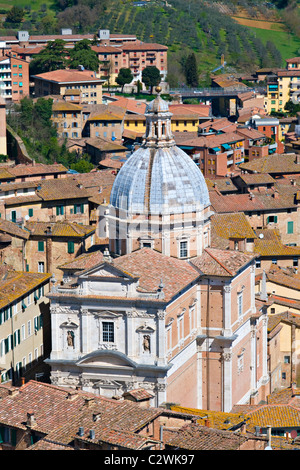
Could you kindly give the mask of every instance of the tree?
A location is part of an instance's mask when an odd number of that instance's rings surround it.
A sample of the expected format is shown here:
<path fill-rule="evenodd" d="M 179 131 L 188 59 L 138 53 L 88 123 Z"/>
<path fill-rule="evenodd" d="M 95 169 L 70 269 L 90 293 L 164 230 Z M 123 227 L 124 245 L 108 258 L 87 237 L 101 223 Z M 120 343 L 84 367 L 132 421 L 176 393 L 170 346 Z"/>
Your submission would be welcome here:
<path fill-rule="evenodd" d="M 65 68 L 67 62 L 66 57 L 67 52 L 65 48 L 65 42 L 60 39 L 56 39 L 56 40 L 49 42 L 45 48 L 40 52 L 36 56 L 30 63 L 30 74 L 33 75 L 46 72 Z"/>
<path fill-rule="evenodd" d="M 116 79 L 116 83 L 120 85 L 122 88 L 122 93 L 123 91 L 124 85 L 127 84 L 131 83 L 134 77 L 130 69 L 131 68 L 121 68 L 118 75 Z"/>
<path fill-rule="evenodd" d="M 82 65 L 86 69 L 94 71 L 98 71 L 99 65 L 99 61 L 96 52 L 91 48 L 91 44 L 88 39 L 84 39 L 75 44 L 74 48 L 70 50 L 68 64 L 70 68 L 78 68 L 79 65 Z"/>
<path fill-rule="evenodd" d="M 13 6 L 11 10 L 8 13 L 6 17 L 6 21 L 7 23 L 11 23 L 18 24 L 23 20 L 25 12 L 24 9 L 18 6 Z"/>
<path fill-rule="evenodd" d="M 142 74 L 142 82 L 146 85 L 144 86 L 150 87 L 150 94 L 152 94 L 153 85 L 154 86 L 160 85 L 159 84 L 161 80 L 160 72 L 156 66 L 148 66 L 143 69 Z"/>
<path fill-rule="evenodd" d="M 197 87 L 199 83 L 198 78 L 197 63 L 196 58 L 194 53 L 191 53 L 186 59 L 184 65 L 184 69 L 187 85 L 194 87 Z"/>

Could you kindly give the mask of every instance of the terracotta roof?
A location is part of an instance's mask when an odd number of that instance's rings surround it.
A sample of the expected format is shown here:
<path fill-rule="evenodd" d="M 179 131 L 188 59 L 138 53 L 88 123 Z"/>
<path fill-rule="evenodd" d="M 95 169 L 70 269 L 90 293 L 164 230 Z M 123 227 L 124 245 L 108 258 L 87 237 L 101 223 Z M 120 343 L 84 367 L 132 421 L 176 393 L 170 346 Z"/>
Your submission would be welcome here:
<path fill-rule="evenodd" d="M 51 232 L 51 237 L 67 237 L 84 238 L 89 235 L 95 232 L 96 228 L 93 226 L 86 225 L 82 225 L 77 223 L 72 223 L 67 221 L 61 222 L 41 222 L 34 221 L 26 223 L 26 229 L 30 231 L 30 236 L 44 236 L 48 232 L 49 234 L 49 227 Z"/>
<path fill-rule="evenodd" d="M 139 449 L 147 442 L 151 441 L 151 438 L 138 434 L 142 428 L 162 414 L 164 410 L 156 408 L 142 408 L 135 403 L 125 400 L 115 400 L 80 391 L 73 391 L 40 382 L 30 381 L 18 389 L 20 393 L 3 397 L 1 401 L 0 418 L 0 423 L 17 429 L 26 430 L 27 412 L 33 413 L 36 421 L 34 430 L 45 435 L 46 439 L 56 445 L 70 445 L 75 438 L 79 438 L 78 433 L 79 427 L 84 427 L 83 439 L 96 444 L 101 441 L 117 445 L 126 448 Z M 89 429 L 94 429 L 96 439 L 89 439 Z"/>
<path fill-rule="evenodd" d="M 275 390 L 272 394 L 268 395 L 267 400 L 268 404 L 292 404 L 295 399 L 299 398 L 300 394 L 300 388 L 289 387 L 282 390 Z"/>
<path fill-rule="evenodd" d="M 187 139 L 182 141 L 180 145 L 186 145 L 200 148 L 204 147 L 211 148 L 217 147 L 223 144 L 227 143 L 231 143 L 240 142 L 245 140 L 245 138 L 238 134 L 234 132 L 229 132 L 227 133 L 210 135 L 197 137 L 193 139 Z"/>
<path fill-rule="evenodd" d="M 237 187 L 233 184 L 232 179 L 227 177 L 223 177 L 221 178 L 206 178 L 205 180 L 209 191 L 215 188 L 221 193 L 230 192 L 238 192 L 238 191 Z"/>
<path fill-rule="evenodd" d="M 251 418 L 247 422 L 247 429 L 254 431 L 256 425 L 262 428 L 269 426 L 273 428 L 290 428 L 299 427 L 300 419 L 300 409 L 294 408 L 293 406 L 276 404 L 277 405 L 263 405 L 252 411 L 249 411 L 246 415 L 246 417 Z"/>
<path fill-rule="evenodd" d="M 79 184 L 72 178 L 63 178 L 59 179 L 52 179 L 41 181 L 40 186 L 37 190 L 37 194 L 42 200 L 47 201 L 54 200 L 77 199 L 83 199 L 88 197 L 89 195 L 88 191 L 83 187 L 81 188 Z"/>
<path fill-rule="evenodd" d="M 257 237 L 243 211 L 238 213 L 214 214 L 211 218 L 211 222 L 212 238 L 215 242 L 215 237 L 219 237 L 226 240 L 233 239 L 256 239 Z"/>
<path fill-rule="evenodd" d="M 120 257 L 113 260 L 112 264 L 123 271 L 139 278 L 139 291 L 146 293 L 150 293 L 157 292 L 162 281 L 163 285 L 164 301 L 169 301 L 180 291 L 189 284 L 195 281 L 200 276 L 197 272 L 187 261 L 169 257 L 151 249 L 147 248 L 142 249 Z"/>
<path fill-rule="evenodd" d="M 13 177 L 26 176 L 39 175 L 48 174 L 63 173 L 67 173 L 67 168 L 60 164 L 47 164 L 36 163 L 32 164 L 20 164 L 9 168 L 9 172 L 15 176 Z"/>
<path fill-rule="evenodd" d="M 239 194 L 222 194 L 215 190 L 210 190 L 209 195 L 212 208 L 218 213 L 235 212 L 270 211 L 275 211 L 279 209 L 298 207 L 295 200 L 295 191 L 286 191 L 266 190 L 265 188 L 264 192 L 252 191 L 251 193 Z"/>
<path fill-rule="evenodd" d="M 272 266 L 267 273 L 266 271 L 267 280 L 271 282 L 288 288 L 294 290 L 300 290 L 300 274 L 291 273 L 288 269 L 280 268 L 276 265 L 272 265 Z"/>
<path fill-rule="evenodd" d="M 103 259 L 103 253 L 99 250 L 97 250 L 97 251 L 89 253 L 85 253 L 77 257 L 73 260 L 69 262 L 63 264 L 57 267 L 63 271 L 71 271 L 75 272 L 83 270 L 86 270 L 96 265 L 102 261 Z"/>
<path fill-rule="evenodd" d="M 96 137 L 92 138 L 87 138 L 85 143 L 96 148 L 100 150 L 101 151 L 105 152 L 124 151 L 122 152 L 129 150 L 124 146 L 112 141 L 108 141 L 99 137 Z"/>
<path fill-rule="evenodd" d="M 280 234 L 279 229 L 276 228 L 272 229 L 255 229 L 256 236 L 254 242 L 254 252 L 258 254 L 263 257 L 281 256 L 285 257 L 290 256 L 300 256 L 300 247 L 287 246 L 282 243 Z"/>
<path fill-rule="evenodd" d="M 272 176 L 267 173 L 256 173 L 250 174 L 252 173 L 241 173 L 241 174 L 237 176 L 248 185 L 276 184 L 276 181 Z"/>
<path fill-rule="evenodd" d="M 105 120 L 106 121 L 115 120 L 122 121 L 124 117 L 126 111 L 124 107 L 118 106 L 112 106 L 110 103 L 109 105 L 99 104 L 94 107 L 88 118 L 89 121 Z"/>
<path fill-rule="evenodd" d="M 16 223 L 0 218 L 0 232 L 9 234 L 18 238 L 27 239 L 29 238 L 29 232 L 19 227 Z"/>
<path fill-rule="evenodd" d="M 300 57 L 292 57 L 294 58 L 286 59 L 287 64 L 288 63 L 300 63 Z"/>
<path fill-rule="evenodd" d="M 296 162 L 296 154 L 274 154 L 263 157 L 258 158 L 246 163 L 242 163 L 238 166 L 243 170 L 246 170 L 252 172 L 264 173 L 275 174 L 286 174 L 291 173 L 295 174 L 300 172 L 300 164 Z"/>
<path fill-rule="evenodd" d="M 86 70 L 82 71 L 78 71 L 77 69 L 72 69 L 68 70 L 67 69 L 63 69 L 42 73 L 32 77 L 53 82 L 60 83 L 83 82 L 81 83 L 89 82 L 93 82 L 102 83 L 103 81 L 95 76 L 95 72 Z"/>
<path fill-rule="evenodd" d="M 13 180 L 15 177 L 14 172 L 13 174 L 10 170 L 10 166 L 9 168 L 5 167 L 0 167 L 0 180 L 7 179 Z"/>
<path fill-rule="evenodd" d="M 253 140 L 262 139 L 266 139 L 266 135 L 259 131 L 255 129 L 246 127 L 237 127 L 236 130 L 237 133 L 240 134 L 248 139 Z"/>
<path fill-rule="evenodd" d="M 16 300 L 27 294 L 32 290 L 36 288 L 46 281 L 51 278 L 51 274 L 43 273 L 19 272 L 13 271 L 9 271 L 5 280 L 0 281 L 0 308 L 4 308 Z"/>
<path fill-rule="evenodd" d="M 198 114 L 200 118 L 201 117 L 209 117 L 210 115 L 211 106 L 210 105 L 202 104 L 185 104 L 187 103 L 179 104 L 171 104 L 173 103 L 169 104 L 169 109 L 172 113 L 183 108 L 189 110 L 189 112 L 193 112 Z"/>
<path fill-rule="evenodd" d="M 237 275 L 239 271 L 243 269 L 246 265 L 254 260 L 255 255 L 247 253 L 242 253 L 237 251 L 227 250 L 222 250 L 214 248 L 206 248 L 201 256 L 195 258 L 190 261 L 192 265 L 196 267 L 202 274 L 206 275 L 226 277 L 233 277 Z"/>
<path fill-rule="evenodd" d="M 247 437 L 242 435 L 237 435 L 229 431 L 218 430 L 198 425 L 198 424 L 193 423 L 183 427 L 172 436 L 170 436 L 166 443 L 169 446 L 175 447 L 176 449 L 199 450 L 197 451 L 206 450 L 218 451 L 223 450 L 239 450 L 241 445 L 247 441 Z"/>
<path fill-rule="evenodd" d="M 141 101 L 136 100 L 134 99 L 122 97 L 118 97 L 116 100 L 110 103 L 111 106 L 119 106 L 126 109 L 127 112 L 139 114 L 144 114 L 146 109 L 147 104 Z M 127 115 L 126 118 L 128 117 Z"/>
<path fill-rule="evenodd" d="M 228 430 L 235 426 L 241 424 L 244 420 L 244 413 L 233 413 L 201 409 L 190 408 L 177 405 L 171 405 L 171 411 L 177 411 L 182 413 L 191 414 L 198 417 L 197 423 L 204 426 L 206 421 L 210 421 L 209 422 L 210 427 L 217 429 L 224 430 Z"/>
<path fill-rule="evenodd" d="M 54 101 L 52 106 L 52 110 L 53 112 L 62 111 L 81 111 L 83 107 L 69 102 L 64 101 L 66 100 L 62 100 L 60 101 Z"/>
<path fill-rule="evenodd" d="M 121 46 L 119 46 L 122 50 L 127 51 L 167 51 L 169 47 L 160 44 L 154 43 L 126 43 Z"/>

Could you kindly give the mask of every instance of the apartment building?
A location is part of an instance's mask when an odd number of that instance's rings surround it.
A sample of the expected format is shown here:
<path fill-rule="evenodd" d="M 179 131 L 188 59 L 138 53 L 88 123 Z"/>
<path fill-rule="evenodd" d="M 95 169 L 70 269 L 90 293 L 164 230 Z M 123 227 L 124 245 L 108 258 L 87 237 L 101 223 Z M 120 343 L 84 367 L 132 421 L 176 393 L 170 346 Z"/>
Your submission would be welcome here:
<path fill-rule="evenodd" d="M 13 48 L 17 51 L 28 50 L 26 49 L 32 48 L 45 47 L 48 43 L 57 39 L 62 39 L 65 43 L 66 48 L 74 46 L 78 42 L 84 39 L 88 39 L 92 41 L 96 39 L 101 44 L 111 44 L 117 46 L 121 45 L 126 42 L 135 42 L 137 39 L 135 35 L 119 34 L 111 34 L 109 30 L 98 30 L 96 34 L 73 34 L 72 29 L 68 28 L 61 28 L 61 34 L 53 35 L 30 35 L 28 31 L 24 30 L 22 31 L 18 31 L 16 35 L 1 36 L 1 41 L 0 46 L 5 51 Z"/>
<path fill-rule="evenodd" d="M 265 109 L 268 114 L 272 112 L 281 112 L 285 110 L 286 103 L 291 99 L 294 99 L 297 103 L 300 92 L 300 57 L 294 57 L 286 60 L 286 68 L 277 70 L 268 77 L 267 88 L 267 94 L 264 105 Z"/>
<path fill-rule="evenodd" d="M 28 378 L 35 378 L 35 373 L 44 374 L 46 369 L 43 361 L 46 351 L 49 355 L 49 342 L 45 344 L 44 330 L 49 327 L 49 300 L 45 297 L 49 292 L 50 281 L 51 275 L 46 273 L 22 272 L 10 271 L 8 270 L 2 278 L 0 282 L 1 295 L 0 306 L 0 372 L 1 382 L 11 382 L 14 384 L 20 384 L 21 377 Z"/>
<path fill-rule="evenodd" d="M 96 52 L 101 64 L 99 70 L 100 77 L 104 79 L 112 85 L 117 83 L 115 80 L 121 68 L 130 68 L 134 78 L 132 83 L 135 83 L 139 80 L 142 84 L 142 70 L 148 66 L 156 66 L 160 72 L 162 81 L 166 81 L 167 71 L 167 55 L 168 47 L 166 46 L 154 43 L 144 43 L 140 41 L 136 41 L 134 42 L 125 42 L 124 44 L 117 47 L 113 46 L 106 46 L 100 45 L 92 46 L 92 49 Z"/>
<path fill-rule="evenodd" d="M 77 69 L 78 70 L 70 69 L 66 70 L 64 69 L 44 73 L 33 76 L 35 93 L 35 97 L 43 97 L 49 95 L 56 95 L 65 96 L 67 90 L 80 91 L 81 97 L 81 103 L 92 104 L 102 104 L 102 86 L 103 80 L 96 77 L 94 72 L 92 71 Z"/>
<path fill-rule="evenodd" d="M 19 100 L 29 95 L 29 62 L 25 60 L 18 58 L 16 54 L 12 53 L 6 55 L 0 59 L 0 73 L 1 89 L 1 93 L 5 100 L 16 102 L 21 101 Z"/>

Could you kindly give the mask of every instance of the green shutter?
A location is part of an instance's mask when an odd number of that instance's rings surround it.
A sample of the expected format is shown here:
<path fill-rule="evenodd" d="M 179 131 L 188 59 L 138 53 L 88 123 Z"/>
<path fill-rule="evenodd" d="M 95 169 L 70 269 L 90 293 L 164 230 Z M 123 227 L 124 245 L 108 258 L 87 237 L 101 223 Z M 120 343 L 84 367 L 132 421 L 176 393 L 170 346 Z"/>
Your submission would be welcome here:
<path fill-rule="evenodd" d="M 83 215 L 84 211 L 84 204 L 81 204 L 81 212 Z"/>
<path fill-rule="evenodd" d="M 42 241 L 38 241 L 38 251 L 40 252 L 44 252 L 44 242 Z"/>
<path fill-rule="evenodd" d="M 29 217 L 32 217 L 33 215 L 33 209 L 31 208 L 29 208 L 28 213 Z"/>
<path fill-rule="evenodd" d="M 288 223 L 287 221 L 287 232 L 288 234 L 292 234 L 294 232 L 293 227 L 293 221 L 289 221 Z"/>
<path fill-rule="evenodd" d="M 0 429 L 0 443 L 3 443 L 4 441 L 4 432 L 5 432 L 4 430 L 5 428 L 1 426 Z"/>
<path fill-rule="evenodd" d="M 277 223 L 277 216 L 274 216 L 274 223 Z"/>
<path fill-rule="evenodd" d="M 70 254 L 74 253 L 74 242 L 72 241 L 68 241 L 68 253 Z"/>
<path fill-rule="evenodd" d="M 58 205 L 56 208 L 56 215 L 60 215 L 60 208 Z"/>

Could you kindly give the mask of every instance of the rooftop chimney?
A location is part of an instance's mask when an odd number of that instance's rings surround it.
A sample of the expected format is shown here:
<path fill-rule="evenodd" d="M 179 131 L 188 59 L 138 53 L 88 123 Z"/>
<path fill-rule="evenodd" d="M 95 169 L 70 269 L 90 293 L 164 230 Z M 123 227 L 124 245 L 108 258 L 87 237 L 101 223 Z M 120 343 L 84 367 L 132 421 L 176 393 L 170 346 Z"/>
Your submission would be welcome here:
<path fill-rule="evenodd" d="M 91 439 L 95 439 L 95 431 L 94 430 L 90 430 L 89 437 Z"/>
<path fill-rule="evenodd" d="M 32 427 L 36 425 L 36 420 L 34 414 L 34 413 L 35 412 L 31 411 L 27 413 L 27 421 L 26 423 L 28 427 Z"/>

